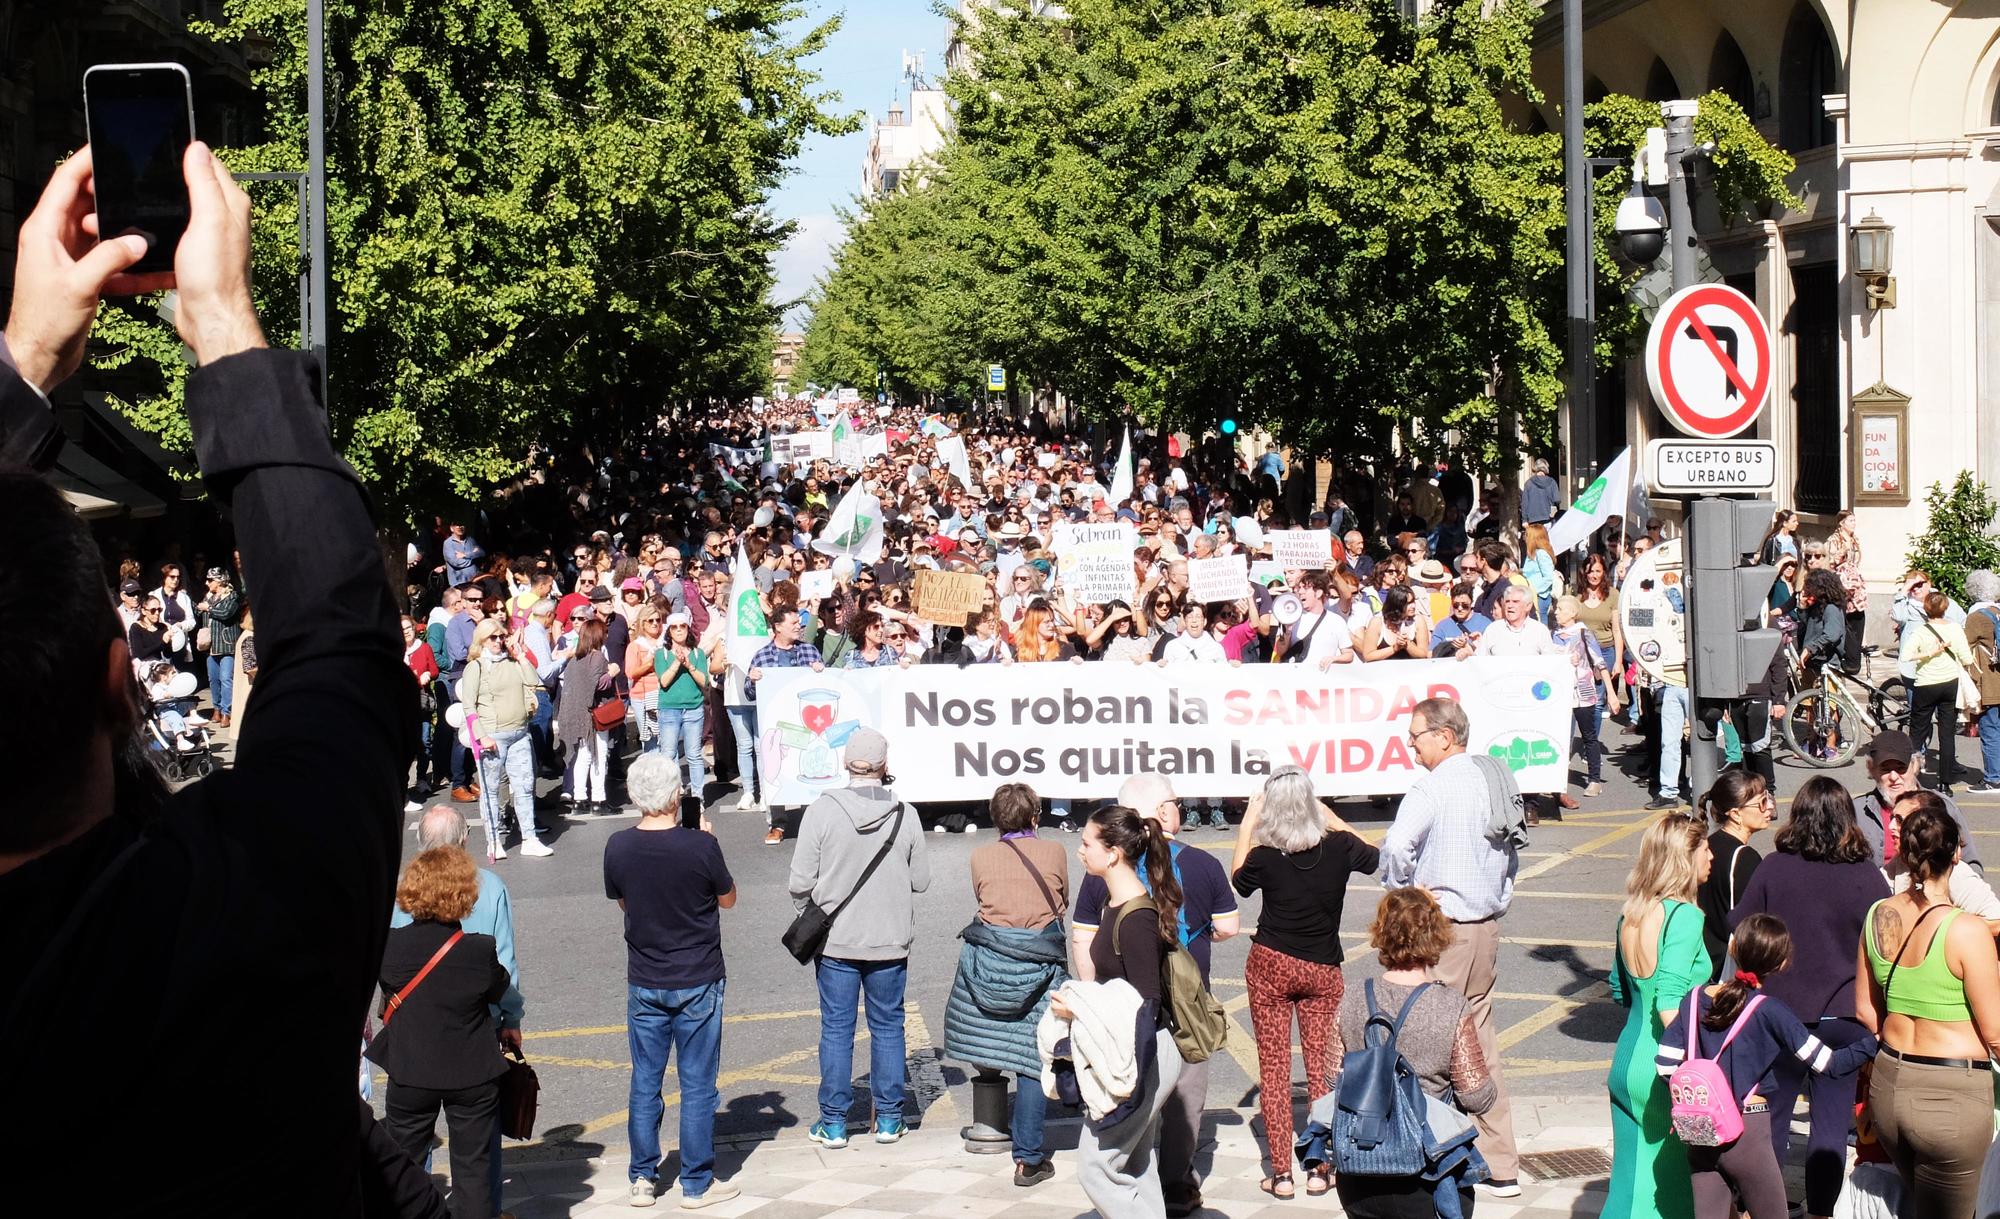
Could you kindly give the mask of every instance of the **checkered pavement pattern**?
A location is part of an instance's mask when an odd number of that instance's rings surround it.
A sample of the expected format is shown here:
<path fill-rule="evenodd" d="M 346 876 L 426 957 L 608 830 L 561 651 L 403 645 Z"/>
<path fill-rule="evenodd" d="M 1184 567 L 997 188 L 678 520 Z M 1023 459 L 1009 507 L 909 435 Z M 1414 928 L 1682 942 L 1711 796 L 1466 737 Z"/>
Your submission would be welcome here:
<path fill-rule="evenodd" d="M 773 1138 L 718 1145 L 718 1177 L 735 1183 L 742 1195 L 697 1213 L 722 1219 L 905 1219 L 1070 1219 L 1093 1211 L 1075 1177 L 1077 1122 L 1051 1119 L 1048 1133 L 1057 1169 L 1056 1177 L 1028 1189 L 1013 1185 L 1011 1157 L 966 1153 L 957 1126 L 933 1121 L 895 1145 L 876 1145 L 863 1132 L 848 1148 L 828 1151 L 808 1142 L 797 1128 Z M 1303 1196 L 1277 1203 L 1258 1189 L 1264 1175 L 1254 1109 L 1210 1109 L 1204 1124 L 1204 1215 L 1243 1219 L 1295 1219 L 1300 1211 L 1340 1214 L 1337 1198 Z M 607 1219 L 644 1213 L 628 1205 L 626 1161 L 614 1138 L 603 1159 L 510 1166 L 504 1207 L 518 1219 Z M 1602 1097 L 1516 1101 L 1517 1133 L 1524 1152 L 1609 1147 L 1608 1107 Z M 1602 1214 L 1605 1182 L 1602 1178 L 1544 1183 L 1525 1181 L 1519 1199 L 1479 1198 L 1475 1219 L 1565 1219 Z M 680 1195 L 671 1175 L 678 1165 L 670 1156 L 661 1178 L 666 1187 L 649 1213 L 678 1213 Z"/>

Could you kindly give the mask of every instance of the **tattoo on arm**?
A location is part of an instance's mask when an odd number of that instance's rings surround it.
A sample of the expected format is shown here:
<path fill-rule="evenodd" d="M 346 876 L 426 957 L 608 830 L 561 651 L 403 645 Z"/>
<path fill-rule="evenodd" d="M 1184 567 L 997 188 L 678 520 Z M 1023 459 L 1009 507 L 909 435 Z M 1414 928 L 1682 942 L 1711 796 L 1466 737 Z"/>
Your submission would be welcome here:
<path fill-rule="evenodd" d="M 1878 953 L 1884 953 L 1892 960 L 1900 954 L 1903 939 L 1902 922 L 1899 914 L 1889 903 L 1885 902 L 1876 908 L 1873 923 L 1874 939 Z"/>

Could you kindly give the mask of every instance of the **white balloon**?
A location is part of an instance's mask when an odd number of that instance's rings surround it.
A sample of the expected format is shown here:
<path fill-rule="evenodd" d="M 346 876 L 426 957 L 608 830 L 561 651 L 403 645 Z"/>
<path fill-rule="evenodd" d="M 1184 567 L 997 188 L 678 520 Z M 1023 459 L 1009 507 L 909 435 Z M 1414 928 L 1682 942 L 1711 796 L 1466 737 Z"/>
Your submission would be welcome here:
<path fill-rule="evenodd" d="M 454 703 L 447 707 L 445 714 L 445 718 L 448 725 L 455 730 L 463 728 L 465 721 L 465 710 L 462 704 Z"/>
<path fill-rule="evenodd" d="M 177 672 L 167 683 L 168 696 L 175 699 L 191 698 L 195 693 L 199 684 L 196 675 L 186 672 Z"/>

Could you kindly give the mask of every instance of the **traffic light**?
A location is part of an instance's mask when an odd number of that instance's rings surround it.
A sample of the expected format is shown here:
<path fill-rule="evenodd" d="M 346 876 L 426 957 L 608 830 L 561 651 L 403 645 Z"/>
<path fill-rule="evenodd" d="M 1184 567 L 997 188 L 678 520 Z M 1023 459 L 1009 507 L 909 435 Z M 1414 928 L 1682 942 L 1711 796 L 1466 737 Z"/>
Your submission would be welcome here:
<path fill-rule="evenodd" d="M 1221 433 L 1225 436 L 1233 436 L 1237 430 L 1237 422 L 1232 418 L 1227 418 L 1221 421 L 1220 428 Z"/>
<path fill-rule="evenodd" d="M 1769 500 L 1704 498 L 1693 502 L 1689 524 L 1687 577 L 1693 612 L 1687 645 L 1694 666 L 1692 691 L 1696 698 L 1732 699 L 1745 697 L 1747 686 L 1762 679 L 1782 642 L 1781 631 L 1764 626 L 1768 598 L 1776 578 L 1776 567 L 1760 563 L 1759 551 L 1775 510 Z"/>

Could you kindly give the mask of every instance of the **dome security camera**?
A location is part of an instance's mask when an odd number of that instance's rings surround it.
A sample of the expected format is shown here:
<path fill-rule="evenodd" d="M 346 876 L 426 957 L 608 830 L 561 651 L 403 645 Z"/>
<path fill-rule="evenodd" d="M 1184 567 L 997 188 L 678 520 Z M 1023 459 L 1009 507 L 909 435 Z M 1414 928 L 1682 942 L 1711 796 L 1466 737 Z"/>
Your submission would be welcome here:
<path fill-rule="evenodd" d="M 1647 265 L 1655 261 L 1663 250 L 1667 233 L 1666 215 L 1659 201 L 1635 182 L 1632 188 L 1619 203 L 1614 224 L 1623 257 L 1636 264 Z"/>

